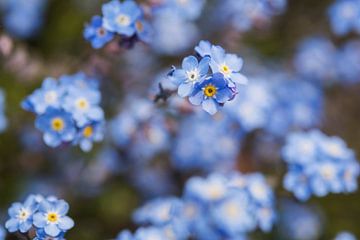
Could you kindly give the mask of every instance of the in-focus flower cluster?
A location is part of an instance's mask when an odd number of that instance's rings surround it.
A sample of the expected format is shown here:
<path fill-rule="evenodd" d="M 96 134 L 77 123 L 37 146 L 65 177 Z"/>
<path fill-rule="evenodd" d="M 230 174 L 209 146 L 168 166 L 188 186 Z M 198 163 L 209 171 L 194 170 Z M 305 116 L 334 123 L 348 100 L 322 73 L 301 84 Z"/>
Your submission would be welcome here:
<path fill-rule="evenodd" d="M 113 39 L 115 35 L 119 35 L 121 43 L 132 43 L 138 40 L 149 42 L 151 38 L 151 28 L 147 21 L 145 20 L 143 11 L 137 3 L 132 0 L 128 0 L 121 2 L 118 0 L 113 0 L 102 5 L 102 16 L 94 16 L 91 21 L 91 23 L 86 26 L 84 30 L 84 36 L 86 40 L 90 42 L 93 47 L 97 49 L 102 47 Z"/>
<path fill-rule="evenodd" d="M 360 0 L 336 0 L 330 7 L 328 11 L 329 16 L 332 29 L 335 34 L 341 36 L 345 35 L 353 31 L 360 33 Z"/>
<path fill-rule="evenodd" d="M 47 4 L 47 0 L 4 0 L 0 2 L 0 9 L 3 13 L 2 18 L 3 16 L 4 25 L 7 31 L 12 35 L 19 38 L 28 38 L 33 37 L 38 33 L 41 28 L 44 21 L 44 11 Z"/>
<path fill-rule="evenodd" d="M 101 94 L 98 88 L 98 83 L 96 79 L 89 78 L 83 73 L 78 73 L 74 75 L 63 75 L 57 80 L 53 78 L 48 78 L 43 81 L 42 87 L 36 90 L 22 102 L 22 107 L 26 110 L 35 113 L 37 116 L 35 123 L 36 128 L 43 132 L 43 138 L 46 144 L 51 147 L 56 147 L 64 143 L 71 143 L 74 145 L 79 145 L 83 151 L 91 151 L 94 142 L 100 142 L 103 138 L 105 120 L 103 110 L 99 105 L 101 100 Z"/>
<path fill-rule="evenodd" d="M 292 133 L 288 136 L 286 145 L 282 148 L 282 154 L 284 159 L 288 165 L 288 171 L 284 178 L 284 187 L 289 191 L 293 192 L 298 199 L 304 201 L 308 199 L 313 195 L 322 197 L 330 193 L 347 193 L 354 192 L 357 188 L 357 179 L 360 173 L 360 166 L 356 159 L 353 151 L 347 147 L 344 141 L 338 137 L 328 137 L 318 130 L 313 130 L 309 132 Z"/>
<path fill-rule="evenodd" d="M 46 198 L 40 195 L 31 195 L 22 203 L 16 202 L 12 204 L 8 211 L 10 217 L 6 222 L 5 226 L 10 233 L 19 232 L 23 234 L 29 234 L 30 239 L 39 240 L 44 240 L 48 239 L 59 240 L 63 240 L 66 232 L 74 226 L 74 222 L 67 214 L 69 210 L 69 206 L 66 201 L 57 199 L 56 197 L 51 196 Z M 36 233 L 36 236 L 30 236 L 34 234 L 33 229 Z"/>
<path fill-rule="evenodd" d="M 180 97 L 188 97 L 189 101 L 194 105 L 201 105 L 204 110 L 210 114 L 215 114 L 221 106 L 222 106 L 227 102 L 233 100 L 237 93 L 237 84 L 247 84 L 247 78 L 240 73 L 243 64 L 243 60 L 235 54 L 228 54 L 221 46 L 212 45 L 206 41 L 201 41 L 199 45 L 195 49 L 199 58 L 193 56 L 189 56 L 183 59 L 182 65 L 182 69 L 173 69 L 169 74 L 171 81 L 178 86 L 177 92 Z M 211 73 L 209 73 L 209 68 L 211 68 Z"/>
<path fill-rule="evenodd" d="M 137 210 L 133 216 L 134 221 L 139 224 L 151 225 L 150 227 L 138 229 L 134 236 L 128 231 L 122 231 L 116 240 L 135 239 L 139 240 L 146 239 L 153 235 L 155 239 L 170 239 L 183 240 L 191 238 L 203 240 L 222 239 L 245 239 L 247 233 L 254 231 L 259 227 L 264 232 L 270 231 L 275 220 L 274 205 L 274 198 L 272 190 L 268 185 L 264 177 L 260 174 L 250 174 L 244 175 L 236 172 L 226 175 L 215 173 L 210 175 L 206 178 L 196 177 L 190 178 L 186 184 L 184 193 L 182 198 L 164 198 L 153 200 Z"/>
<path fill-rule="evenodd" d="M 7 120 L 5 116 L 5 96 L 4 92 L 0 89 L 0 132 L 2 132 L 6 129 L 7 125 Z"/>

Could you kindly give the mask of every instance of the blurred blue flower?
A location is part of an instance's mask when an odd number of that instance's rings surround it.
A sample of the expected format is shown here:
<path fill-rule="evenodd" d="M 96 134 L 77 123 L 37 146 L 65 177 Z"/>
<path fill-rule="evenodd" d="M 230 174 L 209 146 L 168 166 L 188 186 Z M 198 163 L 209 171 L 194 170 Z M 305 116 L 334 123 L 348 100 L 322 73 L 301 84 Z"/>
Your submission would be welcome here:
<path fill-rule="evenodd" d="M 208 41 L 201 40 L 197 46 L 195 48 L 196 53 L 200 56 L 203 57 L 212 55 L 211 54 L 211 52 L 212 44 Z"/>
<path fill-rule="evenodd" d="M 102 7 L 104 26 L 107 30 L 129 37 L 135 33 L 135 22 L 142 14 L 141 10 L 137 4 L 132 0 L 127 0 L 123 2 L 119 2 L 118 0 L 113 0 L 104 4 Z"/>
<path fill-rule="evenodd" d="M 5 226 L 9 232 L 13 232 L 20 231 L 21 233 L 25 233 L 31 229 L 33 222 L 33 215 L 37 210 L 38 206 L 34 199 L 35 198 L 28 198 L 23 204 L 17 202 L 12 204 L 8 211 L 9 217 L 10 215 L 10 219 L 6 221 Z"/>
<path fill-rule="evenodd" d="M 48 146 L 55 147 L 59 146 L 63 142 L 68 142 L 73 140 L 75 136 L 76 132 L 75 124 L 70 114 L 60 109 L 48 108 L 46 112 L 42 115 L 38 116 L 35 123 L 35 126 L 44 133 L 43 139 Z"/>
<path fill-rule="evenodd" d="M 360 33 L 360 0 L 336 0 L 330 7 L 328 11 L 329 16 L 332 29 L 335 34 L 340 36 L 345 35 L 352 31 L 356 31 L 356 32 Z"/>
<path fill-rule="evenodd" d="M 183 97 L 187 97 L 193 92 L 195 84 L 202 81 L 207 75 L 209 67 L 210 58 L 206 57 L 199 62 L 194 56 L 189 56 L 184 58 L 182 64 L 182 69 L 177 69 L 172 73 L 173 78 L 172 79 L 178 87 L 178 92 L 179 96 Z"/>
<path fill-rule="evenodd" d="M 185 19 L 190 20 L 194 20 L 198 18 L 200 16 L 204 6 L 206 2 L 206 0 L 167 0 L 167 5 L 165 6 L 171 8 L 174 12 L 178 14 Z"/>
<path fill-rule="evenodd" d="M 352 233 L 348 232 L 344 232 L 346 231 L 342 232 L 341 232 L 337 234 L 334 240 L 355 240 L 357 239 Z"/>
<path fill-rule="evenodd" d="M 288 164 L 288 171 L 284 178 L 284 187 L 289 191 L 293 192 L 298 199 L 303 201 L 308 200 L 313 194 L 321 198 L 329 193 L 345 193 L 354 192 L 357 188 L 357 179 L 360 173 L 360 166 L 356 159 L 353 151 L 347 147 L 344 141 L 337 137 L 328 137 L 316 129 L 307 133 L 293 133 L 288 136 L 287 142 L 282 151 L 284 159 Z"/>
<path fill-rule="evenodd" d="M 189 98 L 190 102 L 195 105 L 201 105 L 203 109 L 207 112 L 212 115 L 217 112 L 219 107 L 226 102 L 232 99 L 235 94 L 234 90 L 228 86 L 226 81 L 221 73 L 216 73 L 209 79 L 207 79 L 195 85 L 194 90 Z"/>
<path fill-rule="evenodd" d="M 337 58 L 337 52 L 335 47 L 331 41 L 324 37 L 315 36 L 317 37 L 310 37 L 302 41 L 299 45 L 295 56 L 293 61 L 295 69 L 297 70 L 298 74 L 312 80 L 328 85 L 337 77 L 337 66 L 336 62 Z"/>
<path fill-rule="evenodd" d="M 151 43 L 151 42 L 153 38 L 153 34 L 154 34 L 152 26 L 145 20 L 141 18 L 137 20 L 136 19 L 135 26 L 136 34 L 138 38 L 142 41 L 146 43 Z"/>
<path fill-rule="evenodd" d="M 92 46 L 97 49 L 102 47 L 113 39 L 114 35 L 112 32 L 110 32 L 104 28 L 102 18 L 99 16 L 93 16 L 91 23 L 86 26 L 84 30 L 84 37 L 87 41 L 91 42 Z"/>
<path fill-rule="evenodd" d="M 357 83 L 360 81 L 360 41 L 349 41 L 343 46 L 342 47 L 339 51 L 337 59 L 337 63 L 339 74 L 339 78 L 340 84 L 345 84 L 343 85 Z"/>
<path fill-rule="evenodd" d="M 47 3 L 47 0 L 3 0 L 3 17 L 5 27 L 8 32 L 12 35 L 19 38 L 30 38 L 36 36 L 39 32 L 43 24 L 44 20 L 44 14 Z"/>
<path fill-rule="evenodd" d="M 22 106 L 25 110 L 33 112 L 37 114 L 42 114 L 46 111 L 48 107 L 56 108 L 60 108 L 65 91 L 63 87 L 59 85 L 56 79 L 50 78 L 46 78 L 43 82 L 41 88 L 36 90 L 22 102 Z"/>
<path fill-rule="evenodd" d="M 66 215 L 69 209 L 69 205 L 63 200 L 52 201 L 44 200 L 39 204 L 39 211 L 34 214 L 33 219 L 35 227 L 43 229 L 46 234 L 52 237 L 58 237 L 62 233 L 66 232 L 74 226 L 74 223 L 72 219 Z"/>
<path fill-rule="evenodd" d="M 97 79 L 89 77 L 85 73 L 81 72 L 78 72 L 78 73 L 70 75 L 61 75 L 59 78 L 60 85 L 64 88 L 72 91 L 77 89 L 86 90 L 98 91 L 99 87 L 99 83 Z"/>
<path fill-rule="evenodd" d="M 81 149 L 85 152 L 87 152 L 91 150 L 93 146 L 93 142 L 99 142 L 103 140 L 104 136 L 104 122 L 93 122 L 92 124 L 86 125 L 79 130 L 75 138 L 73 143 L 76 145 L 79 144 Z"/>

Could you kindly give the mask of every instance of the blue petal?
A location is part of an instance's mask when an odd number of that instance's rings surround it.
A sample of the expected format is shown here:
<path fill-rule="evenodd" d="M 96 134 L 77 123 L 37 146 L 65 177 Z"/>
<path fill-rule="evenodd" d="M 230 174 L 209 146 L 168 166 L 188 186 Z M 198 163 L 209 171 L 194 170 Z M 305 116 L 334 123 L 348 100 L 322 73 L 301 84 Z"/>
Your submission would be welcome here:
<path fill-rule="evenodd" d="M 232 95 L 232 91 L 230 89 L 226 88 L 219 90 L 216 94 L 216 101 L 220 103 L 224 103 L 231 99 Z"/>
<path fill-rule="evenodd" d="M 26 221 L 19 224 L 19 231 L 23 233 L 28 232 L 32 226 L 32 225 L 31 221 Z"/>
<path fill-rule="evenodd" d="M 198 66 L 198 59 L 197 61 L 196 57 L 192 56 L 187 56 L 189 57 L 184 58 L 182 64 L 182 68 L 187 71 L 190 71 L 197 68 Z"/>
<path fill-rule="evenodd" d="M 218 105 L 215 101 L 214 99 L 210 98 L 207 99 L 202 102 L 202 108 L 207 112 L 212 115 L 216 113 L 218 110 Z"/>
<path fill-rule="evenodd" d="M 62 217 L 59 222 L 58 225 L 61 230 L 66 231 L 70 229 L 74 226 L 74 221 L 70 218 L 66 216 L 64 217 Z"/>
<path fill-rule="evenodd" d="M 47 223 L 47 221 L 43 213 L 36 213 L 35 215 L 34 213 L 33 219 L 33 223 L 36 227 L 41 228 L 45 227 Z"/>
<path fill-rule="evenodd" d="M 60 145 L 61 143 L 61 139 L 55 134 L 53 134 L 45 133 L 43 137 L 44 142 L 49 146 L 52 147 L 56 147 Z"/>
<path fill-rule="evenodd" d="M 187 76 L 186 75 L 185 70 L 181 69 L 178 69 L 173 72 L 173 77 L 171 79 L 174 84 L 178 86 L 179 85 L 187 80 Z"/>
<path fill-rule="evenodd" d="M 211 60 L 210 57 L 204 57 L 200 62 L 198 68 L 201 76 L 204 75 L 206 75 L 208 73 L 209 69 L 209 64 Z"/>
<path fill-rule="evenodd" d="M 211 56 L 212 60 L 218 64 L 220 64 L 224 62 L 225 60 L 225 51 L 222 47 L 218 46 L 212 46 L 211 51 Z"/>
<path fill-rule="evenodd" d="M 248 82 L 247 76 L 246 78 L 243 74 L 238 73 L 234 73 L 232 74 L 231 75 L 231 80 L 235 82 L 235 83 L 242 84 L 247 84 Z"/>
<path fill-rule="evenodd" d="M 9 219 L 5 224 L 5 226 L 9 232 L 16 232 L 18 230 L 19 226 L 19 221 L 17 219 L 13 218 Z"/>
<path fill-rule="evenodd" d="M 243 60 L 240 58 L 235 54 L 226 54 L 225 58 L 225 62 L 233 72 L 239 72 L 241 69 L 243 65 Z"/>
<path fill-rule="evenodd" d="M 63 200 L 59 200 L 56 204 L 55 206 L 55 210 L 58 214 L 62 216 L 66 215 L 67 211 L 68 213 L 69 207 L 68 203 Z"/>
<path fill-rule="evenodd" d="M 191 83 L 184 83 L 180 85 L 178 89 L 178 95 L 181 97 L 185 97 L 189 96 L 192 93 L 193 89 L 193 84 Z"/>
<path fill-rule="evenodd" d="M 45 227 L 44 229 L 46 234 L 50 236 L 55 237 L 59 235 L 61 231 L 58 227 L 58 226 L 54 224 L 50 224 L 46 226 Z"/>
<path fill-rule="evenodd" d="M 197 92 L 195 95 L 194 95 L 190 97 L 189 96 L 189 101 L 194 105 L 200 105 L 204 98 L 204 95 L 202 91 Z"/>

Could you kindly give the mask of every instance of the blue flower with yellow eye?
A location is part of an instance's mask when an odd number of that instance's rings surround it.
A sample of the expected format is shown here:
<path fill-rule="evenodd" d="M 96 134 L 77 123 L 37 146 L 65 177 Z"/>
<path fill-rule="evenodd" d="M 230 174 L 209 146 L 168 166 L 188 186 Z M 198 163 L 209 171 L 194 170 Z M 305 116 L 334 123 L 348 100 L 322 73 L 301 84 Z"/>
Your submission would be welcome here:
<path fill-rule="evenodd" d="M 234 54 L 227 54 L 223 48 L 219 46 L 212 46 L 210 56 L 211 56 L 211 60 L 210 65 L 213 72 L 214 73 L 222 73 L 224 77 L 232 83 L 242 84 L 246 84 L 247 82 L 247 78 L 243 75 L 240 72 L 241 69 L 243 65 L 243 61 L 241 58 Z"/>
<path fill-rule="evenodd" d="M 195 84 L 203 80 L 207 75 L 209 68 L 210 57 L 203 58 L 200 62 L 193 56 L 189 56 L 183 59 L 182 65 L 182 69 L 176 69 L 172 74 L 173 78 L 172 79 L 175 84 L 178 85 L 178 92 L 179 96 L 183 97 L 187 97 L 193 92 Z"/>
<path fill-rule="evenodd" d="M 19 231 L 22 233 L 26 233 L 27 232 L 31 229 L 33 222 L 33 215 L 34 213 L 37 209 L 37 204 L 34 200 L 33 198 L 28 198 L 23 204 L 17 202 L 12 204 L 8 211 L 10 218 L 5 224 L 6 229 L 10 232 L 14 232 Z"/>
<path fill-rule="evenodd" d="M 63 103 L 63 107 L 67 112 L 71 113 L 78 127 L 83 127 L 87 124 L 93 121 L 102 121 L 104 117 L 104 114 L 102 109 L 99 105 L 101 98 L 101 94 L 97 91 L 88 90 L 88 91 L 80 89 L 69 89 L 68 93 L 64 99 Z"/>
<path fill-rule="evenodd" d="M 104 134 L 104 123 L 102 122 L 94 122 L 83 127 L 79 130 L 73 142 L 75 145 L 79 144 L 80 148 L 85 152 L 87 152 L 91 150 L 93 146 L 93 142 L 99 142 L 103 140 Z"/>
<path fill-rule="evenodd" d="M 103 5 L 102 8 L 104 26 L 107 30 L 129 37 L 133 35 L 136 31 L 135 26 L 135 22 L 142 14 L 141 10 L 137 4 L 132 0 L 127 0 L 121 3 L 117 0 L 112 0 L 112 1 Z"/>
<path fill-rule="evenodd" d="M 43 114 L 49 106 L 50 107 L 55 108 L 59 108 L 61 104 L 64 93 L 64 89 L 59 85 L 56 79 L 50 78 L 46 78 L 43 83 L 41 88 L 36 90 L 22 102 L 22 107 L 26 110 L 34 112 L 38 114 Z"/>
<path fill-rule="evenodd" d="M 207 79 L 200 83 L 196 84 L 192 93 L 188 100 L 195 105 L 201 105 L 204 110 L 210 114 L 215 114 L 218 110 L 219 106 L 232 99 L 235 94 L 234 90 L 232 88 L 228 87 L 227 82 L 224 77 L 221 73 L 218 73 L 213 75 L 210 79 Z"/>
<path fill-rule="evenodd" d="M 92 46 L 97 49 L 102 47 L 113 39 L 114 35 L 113 33 L 104 28 L 102 18 L 99 16 L 94 16 L 91 21 L 91 23 L 86 26 L 83 33 L 84 37 L 87 41 L 91 42 Z"/>
<path fill-rule="evenodd" d="M 48 146 L 55 147 L 59 146 L 63 142 L 68 142 L 73 140 L 75 136 L 76 132 L 75 124 L 70 114 L 63 110 L 52 108 L 48 108 L 44 114 L 38 116 L 36 120 L 35 125 L 38 129 L 44 133 L 43 139 Z"/>
<path fill-rule="evenodd" d="M 74 226 L 74 221 L 69 217 L 67 215 L 69 209 L 69 205 L 64 200 L 60 200 L 54 201 L 43 200 L 39 205 L 39 210 L 34 214 L 33 219 L 34 226 L 39 229 L 43 229 L 46 234 L 51 237 L 58 237 L 62 233 L 66 232 Z"/>

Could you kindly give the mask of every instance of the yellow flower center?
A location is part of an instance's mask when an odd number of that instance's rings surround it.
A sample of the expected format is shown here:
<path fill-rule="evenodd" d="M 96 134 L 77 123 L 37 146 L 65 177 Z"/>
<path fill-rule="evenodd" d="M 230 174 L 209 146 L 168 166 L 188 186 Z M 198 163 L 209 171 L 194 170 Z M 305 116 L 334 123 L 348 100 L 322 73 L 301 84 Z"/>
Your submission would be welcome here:
<path fill-rule="evenodd" d="M 83 136 L 87 138 L 91 137 L 93 133 L 93 128 L 92 126 L 88 126 L 84 128 L 83 132 Z"/>
<path fill-rule="evenodd" d="M 117 17 L 116 21 L 119 25 L 124 26 L 126 26 L 130 25 L 130 20 L 129 16 L 121 14 Z"/>
<path fill-rule="evenodd" d="M 22 220 L 20 221 L 25 221 L 29 216 L 30 215 L 28 211 L 24 209 L 20 210 L 20 211 L 18 215 L 18 219 Z"/>
<path fill-rule="evenodd" d="M 62 118 L 58 117 L 54 118 L 53 118 L 51 122 L 51 125 L 52 129 L 58 132 L 62 131 L 64 128 L 64 120 Z"/>
<path fill-rule="evenodd" d="M 144 27 L 141 21 L 136 21 L 135 26 L 138 31 L 141 32 L 143 31 Z"/>
<path fill-rule="evenodd" d="M 227 65 L 223 64 L 220 68 L 220 72 L 224 74 L 225 75 L 227 75 L 231 73 L 231 71 L 229 67 Z"/>
<path fill-rule="evenodd" d="M 47 216 L 47 220 L 52 223 L 54 223 L 58 221 L 58 217 L 59 218 L 57 213 L 51 212 L 52 213 L 48 213 Z"/>
<path fill-rule="evenodd" d="M 215 86 L 210 84 L 211 85 L 206 86 L 203 91 L 204 91 L 204 94 L 208 97 L 213 97 L 217 92 L 217 90 Z"/>
<path fill-rule="evenodd" d="M 78 108 L 83 110 L 87 109 L 89 105 L 87 100 L 83 98 L 81 98 L 77 100 L 76 104 Z"/>

